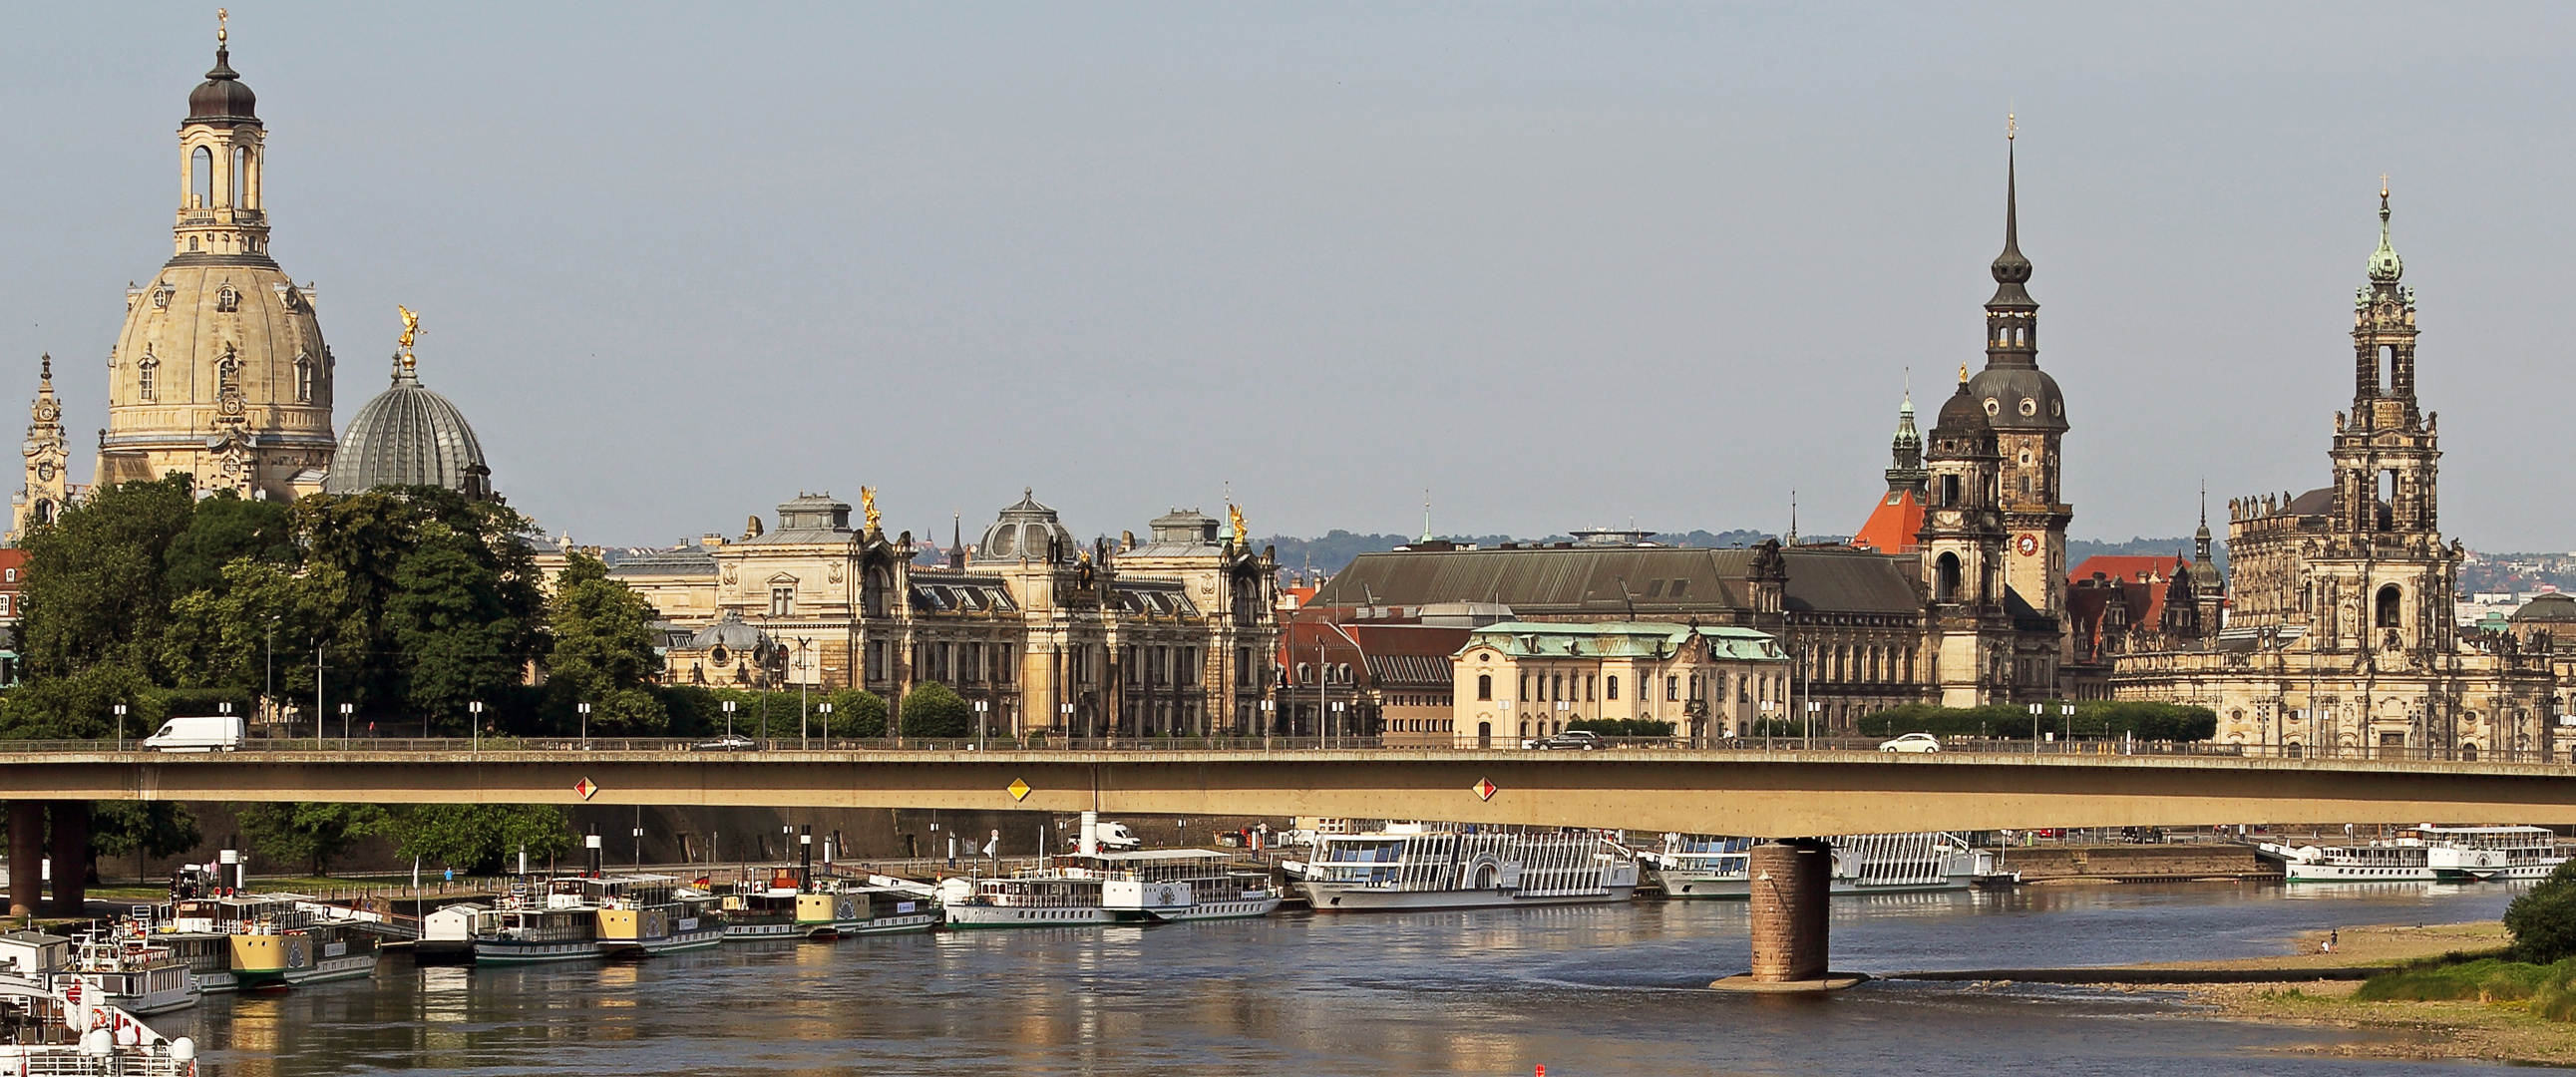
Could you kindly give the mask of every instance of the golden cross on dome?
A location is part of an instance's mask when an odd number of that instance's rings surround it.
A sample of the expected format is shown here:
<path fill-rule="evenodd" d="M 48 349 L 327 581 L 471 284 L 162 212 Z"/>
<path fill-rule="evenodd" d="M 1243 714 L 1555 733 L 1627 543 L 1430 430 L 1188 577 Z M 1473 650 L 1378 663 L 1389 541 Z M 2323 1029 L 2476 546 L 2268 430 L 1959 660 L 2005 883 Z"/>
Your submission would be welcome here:
<path fill-rule="evenodd" d="M 227 42 L 228 32 L 226 26 L 228 11 L 223 8 L 218 8 L 218 31 L 217 35 L 219 46 Z"/>

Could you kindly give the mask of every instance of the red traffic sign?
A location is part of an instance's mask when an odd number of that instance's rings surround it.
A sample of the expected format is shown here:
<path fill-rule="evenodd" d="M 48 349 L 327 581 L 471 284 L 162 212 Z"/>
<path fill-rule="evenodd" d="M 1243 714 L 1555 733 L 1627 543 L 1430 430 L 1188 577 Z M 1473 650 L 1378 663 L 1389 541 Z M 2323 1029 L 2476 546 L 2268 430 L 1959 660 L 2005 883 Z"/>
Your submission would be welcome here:
<path fill-rule="evenodd" d="M 590 800 L 601 788 L 594 782 L 585 776 L 576 783 L 573 789 L 584 801 Z"/>
<path fill-rule="evenodd" d="M 1472 789 L 1482 801 L 1490 801 L 1495 794 L 1499 791 L 1499 787 L 1488 778 L 1483 778 Z"/>

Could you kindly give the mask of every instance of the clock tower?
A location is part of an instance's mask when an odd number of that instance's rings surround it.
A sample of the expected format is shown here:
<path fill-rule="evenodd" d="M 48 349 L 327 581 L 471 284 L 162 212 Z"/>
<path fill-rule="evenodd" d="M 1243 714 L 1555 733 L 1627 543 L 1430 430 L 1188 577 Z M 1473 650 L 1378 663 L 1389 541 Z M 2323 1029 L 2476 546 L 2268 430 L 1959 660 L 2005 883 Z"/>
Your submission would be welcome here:
<path fill-rule="evenodd" d="M 2007 534 L 2005 585 L 2035 612 L 2065 623 L 2066 532 L 2073 512 L 2060 487 L 2060 442 L 2068 427 L 2062 393 L 2053 378 L 2037 366 L 2037 304 L 2025 289 L 2034 267 L 2018 248 L 2016 132 L 2008 118 L 2007 205 L 2004 249 L 1989 269 L 1998 288 L 1986 305 L 1987 364 L 1965 387 L 1991 422 L 1999 457 L 1997 502 Z"/>
<path fill-rule="evenodd" d="M 11 525 L 5 539 L 7 545 L 17 546 L 31 528 L 52 523 L 70 493 L 67 474 L 67 440 L 60 420 L 61 410 L 51 379 L 50 355 L 42 357 L 39 388 L 31 407 L 31 421 L 23 448 L 25 471 L 23 490 L 13 498 Z"/>

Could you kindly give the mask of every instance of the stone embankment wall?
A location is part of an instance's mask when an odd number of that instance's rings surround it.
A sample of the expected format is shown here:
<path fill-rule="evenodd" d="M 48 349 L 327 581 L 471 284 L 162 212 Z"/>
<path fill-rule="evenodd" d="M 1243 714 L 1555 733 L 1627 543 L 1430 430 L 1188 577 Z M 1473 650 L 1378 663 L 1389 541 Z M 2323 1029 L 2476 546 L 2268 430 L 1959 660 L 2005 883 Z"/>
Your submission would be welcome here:
<path fill-rule="evenodd" d="M 2024 883 L 2059 881 L 2144 882 L 2223 878 L 2278 878 L 2279 866 L 2259 859 L 2248 846 L 2226 844 L 2192 844 L 2146 845 L 2115 845 L 2014 847 L 1998 851 L 2001 869 L 2019 872 Z"/>

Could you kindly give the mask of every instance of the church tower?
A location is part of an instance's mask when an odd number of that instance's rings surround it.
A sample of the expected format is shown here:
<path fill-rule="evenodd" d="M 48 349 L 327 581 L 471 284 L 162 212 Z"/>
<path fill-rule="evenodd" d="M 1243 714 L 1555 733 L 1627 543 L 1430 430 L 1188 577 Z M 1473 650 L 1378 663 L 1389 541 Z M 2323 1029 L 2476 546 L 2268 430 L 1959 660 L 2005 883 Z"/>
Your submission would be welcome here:
<path fill-rule="evenodd" d="M 1997 489 L 2004 466 L 1999 437 L 1963 370 L 1958 390 L 1940 409 L 1925 458 L 1930 499 L 1917 540 L 1924 585 L 1930 601 L 1935 660 L 1933 672 L 1943 706 L 1963 707 L 2010 700 L 2013 681 L 2012 623 L 2006 601 L 2008 517 Z"/>
<path fill-rule="evenodd" d="M 52 385 L 50 355 L 43 356 L 39 388 L 31 407 L 31 419 L 23 449 L 25 472 L 23 491 L 14 498 L 11 525 L 4 543 L 16 547 L 33 527 L 50 524 L 69 499 L 67 440 L 60 420 L 61 409 Z"/>
<path fill-rule="evenodd" d="M 264 127 L 255 112 L 255 96 L 229 65 L 227 32 L 219 25 L 215 66 L 192 92 L 179 135 L 181 193 L 170 259 L 147 285 L 128 288 L 126 321 L 109 359 L 109 426 L 101 435 L 95 481 L 104 484 L 189 472 L 201 489 L 234 489 L 246 496 L 286 500 L 317 489 L 336 449 L 331 423 L 332 357 L 319 331 L 312 290 L 296 286 L 271 258 L 264 202 Z"/>
<path fill-rule="evenodd" d="M 1926 485 L 1930 474 L 1923 466 L 1922 438 L 1917 426 L 1909 389 L 1901 405 L 1897 427 L 1891 442 L 1892 466 L 1884 472 L 1888 488 L 1853 540 L 1855 545 L 1871 547 L 1883 553 L 1901 554 L 1914 552 L 1923 519 Z"/>
<path fill-rule="evenodd" d="M 2354 404 L 2349 416 L 2339 416 L 2330 454 L 2334 478 L 2321 555 L 2311 559 L 2327 598 L 2318 614 L 2320 635 L 2333 645 L 2375 654 L 2382 665 L 2450 653 L 2455 634 L 2453 596 L 2460 554 L 2445 545 L 2438 530 L 2437 419 L 2420 412 L 2416 395 L 2416 307 L 2412 288 L 2402 283 L 2403 263 L 2391 244 L 2388 191 L 2382 186 L 2379 244 L 2366 265 L 2367 282 L 2357 290 L 2352 337 L 2356 355 Z"/>
<path fill-rule="evenodd" d="M 2031 609 L 2065 623 L 2066 532 L 2073 510 L 2061 500 L 2059 448 L 2068 426 L 2059 385 L 2037 365 L 2037 304 L 2025 289 L 2034 267 L 2018 248 L 2016 130 L 2008 118 L 2007 206 L 2004 249 L 1989 268 L 1998 288 L 1986 305 L 1986 365 L 1966 386 L 1991 423 L 2001 458 L 1998 497 L 2011 538 L 2006 583 Z"/>

